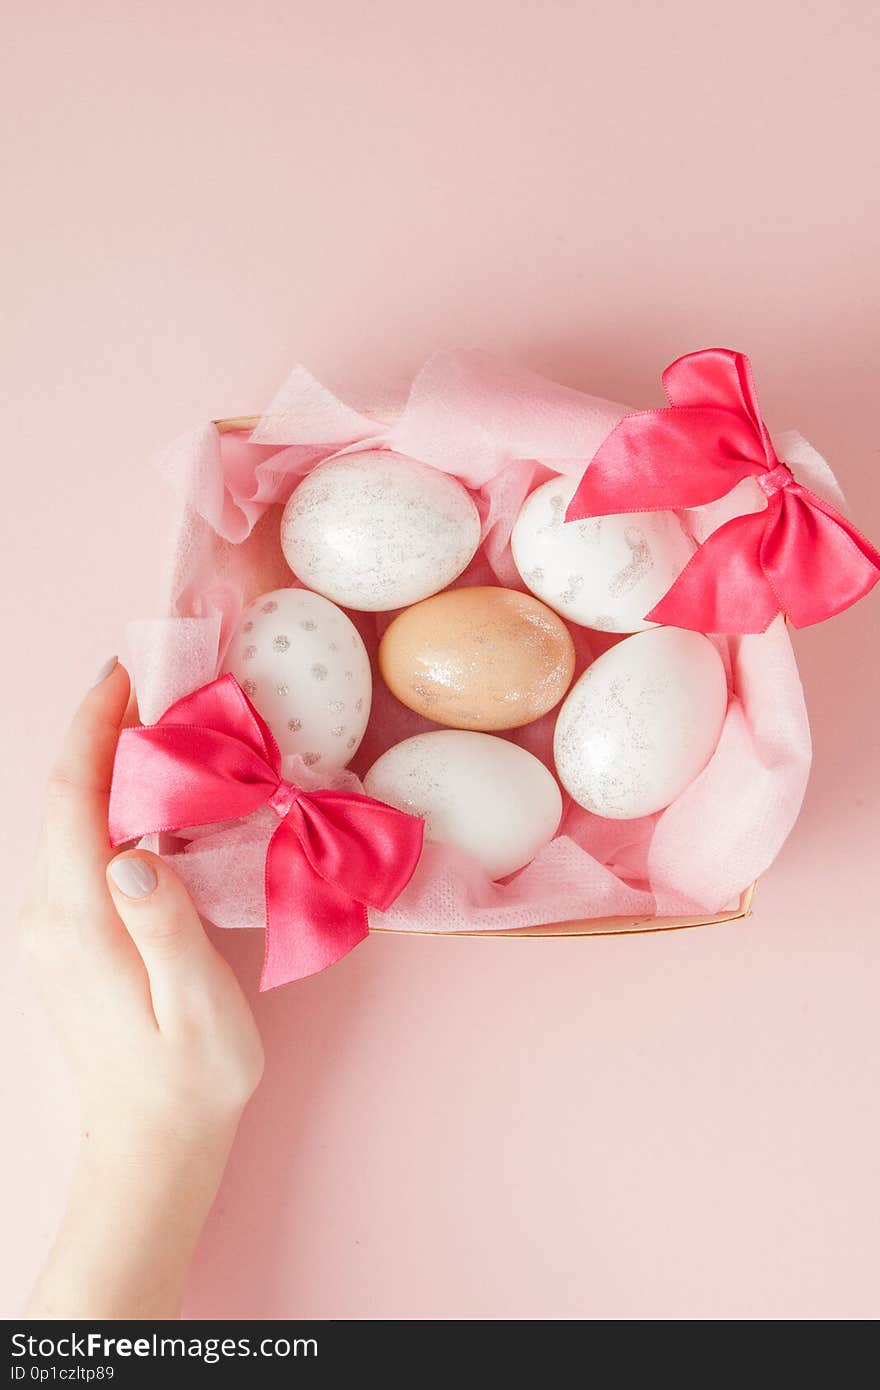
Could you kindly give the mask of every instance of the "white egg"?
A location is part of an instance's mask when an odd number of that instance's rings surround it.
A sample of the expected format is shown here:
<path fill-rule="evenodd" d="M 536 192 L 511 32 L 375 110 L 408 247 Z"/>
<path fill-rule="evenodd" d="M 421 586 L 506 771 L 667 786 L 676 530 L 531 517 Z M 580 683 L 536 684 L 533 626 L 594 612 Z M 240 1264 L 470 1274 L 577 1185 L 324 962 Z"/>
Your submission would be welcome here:
<path fill-rule="evenodd" d="M 657 812 L 675 800 L 704 768 L 718 743 L 726 712 L 728 695 L 724 666 L 716 649 L 705 635 L 676 628 L 658 627 L 625 639 L 598 658 L 579 679 L 562 705 L 555 729 L 554 754 L 557 771 L 565 788 L 579 804 L 595 814 L 612 819 L 629 819 Z"/>
<path fill-rule="evenodd" d="M 468 566 L 480 539 L 480 516 L 470 495 L 456 479 L 422 463 L 387 451 L 370 451 L 337 458 L 316 468 L 295 490 L 284 509 L 281 531 L 282 546 L 288 565 L 303 583 L 346 607 L 367 611 L 386 611 L 416 603 L 446 587 Z"/>
<path fill-rule="evenodd" d="M 283 754 L 298 753 L 310 767 L 320 765 L 320 770 L 338 770 L 350 761 L 362 739 L 370 713 L 372 682 L 369 659 L 363 641 L 348 616 L 326 599 L 305 589 L 283 588 L 257 597 L 244 611 L 224 661 L 224 671 L 233 674 L 269 726 Z"/>
<path fill-rule="evenodd" d="M 531 592 L 570 621 L 599 630 L 614 632 L 635 632 L 655 626 L 644 618 L 671 586 L 695 549 L 673 511 L 606 516 L 565 523 L 565 511 L 577 488 L 577 480 L 560 476 L 541 485 L 527 498 L 517 517 L 511 536 L 512 553 L 518 571 Z"/>
<path fill-rule="evenodd" d="M 539 760 L 516 744 L 482 732 L 444 730 L 417 735 L 392 747 L 375 762 L 364 780 L 369 795 L 424 818 L 426 839 L 454 845 L 474 857 L 494 880 L 502 878 L 525 866 L 554 837 L 562 815 L 562 797 L 555 779 Z"/>

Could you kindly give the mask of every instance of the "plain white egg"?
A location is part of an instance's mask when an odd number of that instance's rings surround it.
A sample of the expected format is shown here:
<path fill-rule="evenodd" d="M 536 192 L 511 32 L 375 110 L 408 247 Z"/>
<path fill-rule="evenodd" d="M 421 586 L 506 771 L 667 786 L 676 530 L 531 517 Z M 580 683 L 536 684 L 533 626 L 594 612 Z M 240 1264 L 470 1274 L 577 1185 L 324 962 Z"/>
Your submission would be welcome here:
<path fill-rule="evenodd" d="M 324 597 L 303 589 L 285 588 L 261 595 L 246 607 L 225 659 L 223 670 L 234 675 L 271 730 L 283 754 L 298 753 L 308 765 L 336 771 L 349 762 L 362 739 L 370 713 L 372 682 L 369 658 L 362 640 L 348 616 Z"/>
<path fill-rule="evenodd" d="M 375 762 L 363 781 L 368 794 L 425 819 L 426 839 L 451 844 L 473 856 L 494 880 L 502 878 L 525 866 L 554 837 L 562 815 L 562 797 L 554 777 L 538 759 L 517 745 L 492 735 L 472 731 L 444 730 L 417 735 L 392 747 Z"/>
<path fill-rule="evenodd" d="M 469 492 L 456 479 L 422 463 L 388 451 L 370 451 L 337 458 L 314 469 L 295 490 L 284 509 L 281 530 L 282 546 L 288 565 L 304 584 L 346 607 L 366 611 L 387 611 L 416 603 L 446 587 L 468 566 L 480 540 L 480 518 Z"/>
<path fill-rule="evenodd" d="M 714 645 L 704 635 L 676 628 L 658 627 L 625 639 L 598 658 L 579 679 L 562 705 L 555 729 L 554 755 L 558 776 L 571 796 L 589 811 L 606 818 L 629 819 L 659 811 L 676 799 L 703 769 L 718 744 L 729 698 L 723 663 Z"/>
<path fill-rule="evenodd" d="M 577 488 L 578 480 L 560 476 L 541 485 L 525 500 L 510 535 L 513 558 L 522 579 L 531 592 L 570 621 L 599 630 L 614 632 L 635 632 L 655 626 L 644 618 L 671 586 L 695 549 L 674 512 L 666 511 L 607 516 L 565 523 L 565 511 Z"/>

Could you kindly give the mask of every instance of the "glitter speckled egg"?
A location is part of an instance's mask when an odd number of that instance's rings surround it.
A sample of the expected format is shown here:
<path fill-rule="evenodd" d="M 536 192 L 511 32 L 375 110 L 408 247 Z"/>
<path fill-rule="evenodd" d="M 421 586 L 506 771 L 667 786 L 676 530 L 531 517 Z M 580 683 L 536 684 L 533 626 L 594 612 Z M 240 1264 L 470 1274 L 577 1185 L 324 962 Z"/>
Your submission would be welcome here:
<path fill-rule="evenodd" d="M 475 857 L 493 879 L 502 878 L 525 866 L 553 837 L 561 820 L 562 800 L 558 784 L 544 765 L 529 752 L 502 738 L 478 732 L 443 730 L 418 735 L 393 746 L 375 762 L 363 781 L 368 794 L 425 819 L 426 839 L 451 844 Z"/>
<path fill-rule="evenodd" d="M 348 616 L 326 599 L 307 590 L 284 588 L 259 596 L 244 611 L 222 669 L 234 675 L 270 727 L 283 754 L 298 753 L 309 766 L 334 772 L 348 763 L 363 737 L 370 711 L 372 688 L 370 662 L 362 640 Z"/>
<path fill-rule="evenodd" d="M 434 721 L 457 728 L 490 731 L 518 727 L 539 718 L 557 704 L 571 683 L 575 660 L 574 645 L 566 626 L 555 613 L 531 596 L 500 587 L 469 587 L 440 593 L 406 610 L 390 624 L 379 648 L 379 668 L 392 693 L 408 707 Z"/>
<path fill-rule="evenodd" d="M 714 645 L 702 634 L 673 628 L 660 627 L 626 638 L 597 659 L 578 680 L 560 710 L 554 737 L 554 756 L 560 780 L 573 798 L 586 809 L 605 818 L 629 819 L 657 812 L 675 800 L 704 768 L 718 743 L 727 707 L 728 694 L 724 666 Z"/>
<path fill-rule="evenodd" d="M 414 603 L 444 588 L 465 569 L 477 549 L 480 533 L 479 515 L 471 496 L 457 480 L 422 463 L 387 451 L 369 451 L 335 459 L 316 468 L 297 488 L 286 505 L 282 520 L 281 537 L 285 558 L 296 576 L 305 584 L 343 606 L 366 611 L 386 611 Z"/>
<path fill-rule="evenodd" d="M 609 516 L 565 523 L 565 511 L 577 487 L 577 479 L 561 477 L 545 482 L 527 498 L 515 522 L 511 538 L 513 558 L 525 585 L 539 598 L 569 620 L 594 629 L 612 632 L 635 632 L 655 626 L 643 618 L 671 586 L 695 549 L 675 514 L 667 511 Z"/>

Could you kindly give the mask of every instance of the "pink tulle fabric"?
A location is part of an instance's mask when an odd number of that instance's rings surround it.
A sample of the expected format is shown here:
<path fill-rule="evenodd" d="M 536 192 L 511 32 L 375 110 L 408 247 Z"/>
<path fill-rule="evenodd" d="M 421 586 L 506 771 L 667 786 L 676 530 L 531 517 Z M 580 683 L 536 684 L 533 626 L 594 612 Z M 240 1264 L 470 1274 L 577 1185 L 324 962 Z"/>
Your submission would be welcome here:
<path fill-rule="evenodd" d="M 280 551 L 280 510 L 302 477 L 326 458 L 363 449 L 390 448 L 456 476 L 470 489 L 482 516 L 482 545 L 459 585 L 493 583 L 523 589 L 510 555 L 509 534 L 524 497 L 553 473 L 581 476 L 586 463 L 628 407 L 577 392 L 479 352 L 447 352 L 430 358 L 400 409 L 377 415 L 360 414 L 339 400 L 300 366 L 291 373 L 250 435 L 204 426 L 179 439 L 159 461 L 179 504 L 164 598 L 164 617 L 131 624 L 127 638 L 143 722 L 154 722 L 169 704 L 216 676 L 243 605 L 262 592 L 295 583 Z M 371 914 L 371 926 L 410 931 L 502 931 L 561 922 L 620 917 L 671 917 L 728 910 L 778 853 L 798 814 L 810 766 L 810 736 L 801 686 L 786 626 L 780 617 L 764 634 L 717 641 L 729 674 L 730 704 L 719 747 L 700 777 L 664 812 L 634 821 L 603 821 L 567 799 L 557 837 L 526 868 L 503 883 L 491 882 L 477 864 L 451 847 L 428 844 L 411 884 L 388 912 Z M 188 885 L 205 917 L 223 928 L 264 926 L 263 871 L 274 816 L 263 810 L 245 821 L 188 830 L 159 844 Z M 370 725 L 351 766 L 331 784 L 362 790 L 360 777 L 380 753 L 405 737 L 435 727 L 398 703 L 383 684 L 375 667 L 378 639 L 395 614 L 351 613 L 374 662 L 374 700 Z M 800 435 L 776 436 L 777 451 L 802 481 L 842 510 L 843 499 L 828 466 Z M 698 542 L 730 517 L 767 504 L 751 480 L 717 503 L 679 515 Z M 555 711 L 536 723 L 506 735 L 550 766 Z M 580 673 L 614 638 L 574 627 Z M 284 773 L 305 787 L 323 785 L 313 769 L 290 757 Z"/>

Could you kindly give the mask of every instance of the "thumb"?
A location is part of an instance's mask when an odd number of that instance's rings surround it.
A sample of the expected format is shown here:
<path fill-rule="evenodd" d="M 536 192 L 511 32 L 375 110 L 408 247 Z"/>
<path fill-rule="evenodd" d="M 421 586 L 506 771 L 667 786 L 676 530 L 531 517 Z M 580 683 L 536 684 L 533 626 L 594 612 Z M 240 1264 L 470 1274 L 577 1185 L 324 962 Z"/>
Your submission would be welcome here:
<path fill-rule="evenodd" d="M 160 1030 L 171 1029 L 207 1012 L 228 969 L 209 941 L 195 907 L 183 883 L 159 856 L 139 850 L 119 854 L 107 866 L 108 885 L 118 914 L 138 950 L 148 974 L 154 1010 Z"/>

